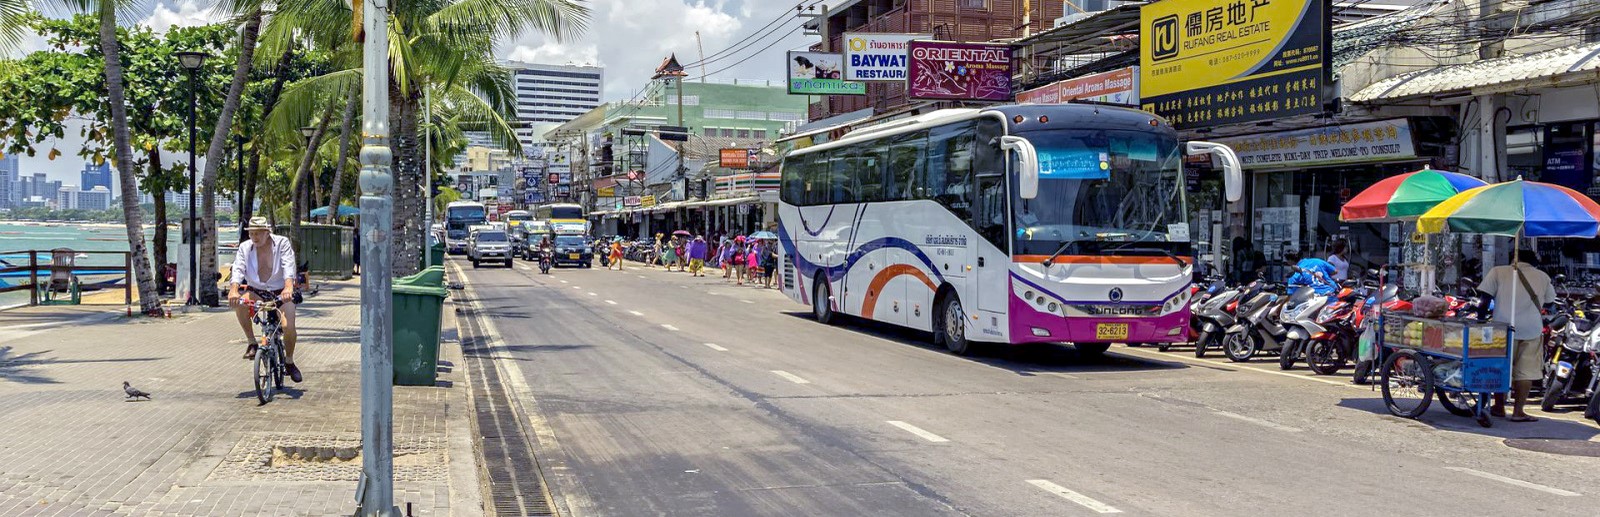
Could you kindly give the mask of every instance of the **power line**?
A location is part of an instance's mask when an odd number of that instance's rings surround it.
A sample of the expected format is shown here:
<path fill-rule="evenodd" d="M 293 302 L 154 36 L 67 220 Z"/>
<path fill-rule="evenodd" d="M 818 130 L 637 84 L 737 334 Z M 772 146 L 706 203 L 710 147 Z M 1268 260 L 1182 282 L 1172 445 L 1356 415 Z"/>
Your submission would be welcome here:
<path fill-rule="evenodd" d="M 713 63 L 732 56 L 741 50 L 759 42 L 774 32 L 781 29 L 772 27 L 792 15 L 786 10 L 777 17 L 739 41 L 733 43 L 723 49 L 706 56 L 696 61 L 684 64 L 685 68 Z M 820 4 L 822 0 L 814 0 L 810 6 Z M 808 6 L 801 4 L 796 7 L 803 8 Z"/>
<path fill-rule="evenodd" d="M 749 60 L 758 56 L 762 56 L 765 51 L 782 42 L 790 36 L 799 31 L 803 27 L 797 26 L 788 33 L 780 37 L 761 49 L 739 61 L 715 71 L 704 74 L 697 78 L 706 78 L 728 70 L 746 62 Z"/>

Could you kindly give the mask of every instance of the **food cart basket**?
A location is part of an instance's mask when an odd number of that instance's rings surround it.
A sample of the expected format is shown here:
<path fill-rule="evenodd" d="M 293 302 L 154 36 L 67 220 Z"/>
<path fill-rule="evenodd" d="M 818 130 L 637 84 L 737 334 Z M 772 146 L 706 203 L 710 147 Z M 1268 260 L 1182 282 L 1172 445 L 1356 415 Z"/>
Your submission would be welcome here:
<path fill-rule="evenodd" d="M 1506 324 L 1458 319 L 1435 319 L 1394 312 L 1381 314 L 1380 331 L 1377 335 L 1380 370 L 1380 384 L 1386 406 L 1393 415 L 1414 419 L 1425 413 L 1434 397 L 1452 414 L 1474 418 L 1482 427 L 1492 426 L 1488 413 L 1490 395 L 1507 393 L 1510 388 L 1512 331 Z"/>

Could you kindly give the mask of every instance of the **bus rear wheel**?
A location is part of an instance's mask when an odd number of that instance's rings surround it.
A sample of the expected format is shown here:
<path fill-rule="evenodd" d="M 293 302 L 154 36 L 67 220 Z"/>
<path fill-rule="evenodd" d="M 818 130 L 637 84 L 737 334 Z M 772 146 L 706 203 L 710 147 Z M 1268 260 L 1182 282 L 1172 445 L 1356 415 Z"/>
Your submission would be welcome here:
<path fill-rule="evenodd" d="M 939 310 L 942 340 L 947 350 L 956 355 L 964 356 L 974 352 L 976 347 L 965 337 L 964 311 L 956 295 L 952 293 L 944 298 Z"/>
<path fill-rule="evenodd" d="M 814 284 L 812 300 L 814 316 L 819 323 L 827 324 L 831 324 L 835 316 L 830 303 L 830 288 L 828 282 L 823 279 L 818 279 Z"/>

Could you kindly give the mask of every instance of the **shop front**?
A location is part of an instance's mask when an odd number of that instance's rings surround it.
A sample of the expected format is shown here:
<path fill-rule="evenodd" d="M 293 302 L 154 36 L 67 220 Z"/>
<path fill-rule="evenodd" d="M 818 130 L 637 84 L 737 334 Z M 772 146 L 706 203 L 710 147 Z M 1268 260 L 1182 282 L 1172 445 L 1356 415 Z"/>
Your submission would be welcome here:
<path fill-rule="evenodd" d="M 1281 281 L 1290 274 L 1290 266 L 1301 257 L 1327 257 L 1337 241 L 1344 241 L 1353 271 L 1381 265 L 1403 263 L 1410 232 L 1404 225 L 1347 223 L 1339 221 L 1339 208 L 1357 193 L 1383 178 L 1429 167 L 1442 168 L 1442 144 L 1449 141 L 1454 125 L 1448 118 L 1414 117 L 1354 123 L 1216 139 L 1235 148 L 1247 173 L 1247 208 L 1226 256 L 1235 258 L 1235 263 L 1223 267 L 1235 278 L 1247 277 L 1255 270 L 1268 280 Z"/>

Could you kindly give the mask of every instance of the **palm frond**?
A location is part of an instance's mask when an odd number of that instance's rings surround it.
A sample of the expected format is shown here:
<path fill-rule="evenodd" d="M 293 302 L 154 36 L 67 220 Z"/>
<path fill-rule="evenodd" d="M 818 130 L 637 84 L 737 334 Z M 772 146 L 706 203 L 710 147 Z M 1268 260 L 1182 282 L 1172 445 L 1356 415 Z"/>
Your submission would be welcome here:
<path fill-rule="evenodd" d="M 587 6 L 575 0 L 460 0 L 442 8 L 429 17 L 430 31 L 450 35 L 454 39 L 469 39 L 487 34 L 495 41 L 515 38 L 530 29 L 552 36 L 559 41 L 568 41 L 587 28 L 590 12 Z"/>
<path fill-rule="evenodd" d="M 343 99 L 351 84 L 358 84 L 362 77 L 362 70 L 358 68 L 342 70 L 309 78 L 286 85 L 272 111 L 266 115 L 263 131 L 254 137 L 268 148 L 304 142 L 299 130 L 312 122 L 318 107 L 322 106 L 323 99 Z"/>

